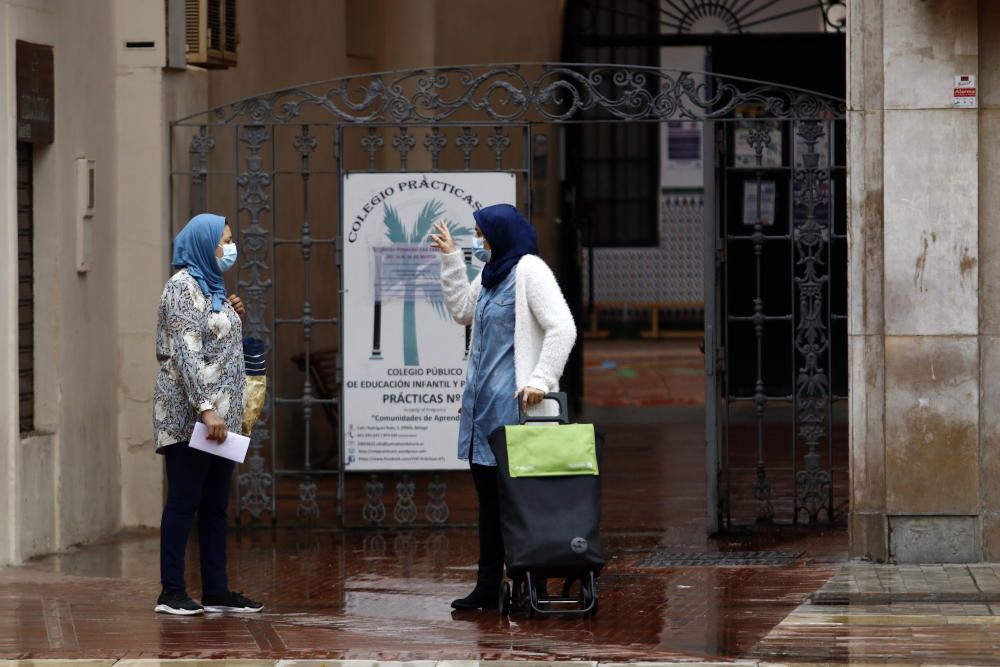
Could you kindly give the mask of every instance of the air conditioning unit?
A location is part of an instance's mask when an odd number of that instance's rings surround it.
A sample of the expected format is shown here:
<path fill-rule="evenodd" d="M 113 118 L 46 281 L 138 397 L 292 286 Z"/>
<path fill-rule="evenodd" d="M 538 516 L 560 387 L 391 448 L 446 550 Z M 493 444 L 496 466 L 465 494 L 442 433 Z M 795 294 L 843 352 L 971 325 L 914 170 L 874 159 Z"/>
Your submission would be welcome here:
<path fill-rule="evenodd" d="M 236 0 L 185 0 L 186 64 L 212 68 L 225 68 L 236 65 L 239 40 L 237 31 Z"/>

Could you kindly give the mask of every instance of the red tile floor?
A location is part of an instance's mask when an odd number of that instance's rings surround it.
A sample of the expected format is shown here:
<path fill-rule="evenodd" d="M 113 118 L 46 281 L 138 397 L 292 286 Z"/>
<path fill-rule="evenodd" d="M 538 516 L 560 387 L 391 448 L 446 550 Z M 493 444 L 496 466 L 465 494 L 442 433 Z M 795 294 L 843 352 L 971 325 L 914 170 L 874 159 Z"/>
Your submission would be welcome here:
<path fill-rule="evenodd" d="M 468 592 L 473 582 L 476 554 L 475 533 L 469 529 L 370 531 L 260 529 L 232 535 L 230 553 L 231 585 L 268 605 L 264 613 L 251 617 L 219 616 L 176 618 L 151 613 L 158 590 L 158 539 L 155 531 L 126 533 L 0 572 L 0 658 L 121 658 L 166 657 L 421 659 L 498 659 L 683 660 L 754 657 L 756 649 L 775 627 L 841 568 L 847 556 L 844 532 L 784 527 L 711 538 L 705 534 L 704 442 L 701 407 L 662 407 L 594 409 L 608 435 L 604 457 L 604 541 L 610 559 L 601 579 L 601 611 L 592 619 L 502 617 L 496 612 L 452 612 L 449 601 Z M 802 553 L 790 566 L 645 568 L 638 563 L 658 549 L 691 552 L 765 550 Z M 197 565 L 191 554 L 188 586 L 196 598 L 199 591 Z M 832 642 L 828 658 L 843 659 Z M 795 658 L 784 650 L 769 654 Z"/>
<path fill-rule="evenodd" d="M 585 346 L 585 401 L 590 405 L 606 407 L 688 405 L 704 405 L 704 358 L 698 347 L 700 339 L 686 338 L 659 340 L 587 340 Z"/>

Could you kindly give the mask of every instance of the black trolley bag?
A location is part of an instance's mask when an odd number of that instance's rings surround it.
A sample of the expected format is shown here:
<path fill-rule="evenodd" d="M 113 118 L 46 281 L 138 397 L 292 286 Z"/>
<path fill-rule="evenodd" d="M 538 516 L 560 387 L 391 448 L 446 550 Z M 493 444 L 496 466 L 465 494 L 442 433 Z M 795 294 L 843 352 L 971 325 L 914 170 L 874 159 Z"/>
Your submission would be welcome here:
<path fill-rule="evenodd" d="M 591 615 L 597 612 L 597 578 L 605 561 L 600 541 L 601 492 L 599 435 L 591 424 L 568 424 L 566 393 L 549 393 L 545 398 L 559 402 L 560 415 L 548 417 L 529 417 L 519 410 L 520 425 L 496 428 L 489 436 L 489 443 L 497 462 L 501 524 L 508 580 L 501 584 L 500 611 L 505 614 L 511 611 L 527 611 L 529 615 L 555 613 Z M 564 579 L 561 596 L 549 596 L 546 585 L 547 578 Z M 580 581 L 577 595 L 570 596 L 573 585 Z"/>

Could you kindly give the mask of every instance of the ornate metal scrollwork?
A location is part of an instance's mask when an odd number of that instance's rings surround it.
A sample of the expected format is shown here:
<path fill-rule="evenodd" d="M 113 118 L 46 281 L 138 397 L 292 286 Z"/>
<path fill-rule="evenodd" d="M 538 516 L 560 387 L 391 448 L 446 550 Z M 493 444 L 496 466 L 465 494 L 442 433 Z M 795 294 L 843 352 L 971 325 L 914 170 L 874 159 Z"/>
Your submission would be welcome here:
<path fill-rule="evenodd" d="M 245 333 L 271 343 L 274 323 L 268 318 L 272 284 L 272 243 L 271 219 L 272 173 L 264 168 L 264 157 L 279 125 L 293 124 L 301 128 L 291 144 L 301 157 L 304 198 L 309 197 L 310 157 L 318 144 L 311 127 L 337 125 L 336 156 L 339 170 L 344 168 L 340 125 L 362 127 L 360 163 L 375 171 L 388 134 L 404 171 L 416 145 L 415 126 L 431 127 L 421 143 L 431 155 L 432 168 L 437 169 L 441 152 L 449 148 L 445 132 L 462 128 L 452 141 L 463 157 L 463 168 L 470 171 L 482 135 L 498 169 L 512 141 L 506 132 L 512 123 L 641 122 L 736 120 L 744 107 L 753 106 L 766 120 L 816 121 L 798 124 L 797 131 L 807 148 L 803 164 L 796 167 L 794 205 L 810 212 L 795 228 L 797 318 L 795 344 L 800 363 L 795 392 L 799 434 L 808 449 L 797 472 L 796 515 L 804 508 L 812 518 L 830 510 L 829 473 L 821 468 L 818 450 L 826 433 L 830 390 L 824 358 L 829 345 L 823 312 L 828 231 L 816 216 L 830 174 L 809 161 L 827 119 L 844 118 L 844 102 L 818 93 L 712 74 L 633 66 L 554 63 L 525 63 L 410 70 L 351 76 L 255 96 L 177 121 L 174 125 L 197 128 L 190 145 L 192 184 L 209 175 L 209 157 L 214 147 L 213 126 L 232 126 L 236 137 L 236 159 L 246 162 L 236 175 L 241 260 L 238 286 L 247 308 Z M 262 447 L 271 441 L 273 389 L 269 388 L 268 403 L 255 430 L 245 470 L 239 475 L 239 508 L 255 518 L 274 508 L 275 479 L 268 472 Z M 383 524 L 387 514 L 382 482 L 374 475 L 365 485 L 364 523 Z M 428 485 L 429 501 L 423 515 L 430 524 L 447 523 L 446 484 L 437 478 Z M 393 519 L 404 525 L 417 520 L 411 480 L 399 481 Z M 761 516 L 773 516 L 768 472 L 761 457 L 755 489 Z M 302 228 L 300 242 L 307 273 L 314 243 L 306 204 Z M 311 515 L 317 496 L 309 478 L 299 487 L 300 511 Z M 300 406 L 308 424 L 317 403 L 307 371 Z M 307 287 L 301 323 L 307 350 L 315 321 Z M 772 137 L 763 125 L 751 124 L 750 141 L 759 145 L 758 157 Z M 766 319 L 763 299 L 758 293 L 752 316 L 755 331 L 762 335 Z M 752 233 L 756 256 L 760 262 L 765 232 L 759 222 Z M 756 386 L 754 401 L 760 414 L 767 408 L 767 397 L 763 385 Z M 722 501 L 728 514 L 729 494 Z"/>
<path fill-rule="evenodd" d="M 394 518 L 396 522 L 401 525 L 408 525 L 413 523 L 417 515 L 417 507 L 414 501 L 416 487 L 414 482 L 409 475 L 404 474 L 396 486 L 398 499 L 394 509 Z"/>
<path fill-rule="evenodd" d="M 308 479 L 299 483 L 299 504 L 296 511 L 296 516 L 314 519 L 319 517 L 320 513 L 318 504 L 316 499 L 317 493 L 317 485 L 315 481 Z"/>
<path fill-rule="evenodd" d="M 777 119 L 843 117 L 845 110 L 844 102 L 821 94 L 754 81 L 711 74 L 637 66 L 552 63 L 526 63 L 514 65 L 492 65 L 414 70 L 345 77 L 302 87 L 291 87 L 221 106 L 209 111 L 209 124 L 280 124 L 298 121 L 307 109 L 317 109 L 335 121 L 351 124 L 388 123 L 404 124 L 445 122 L 460 113 L 465 120 L 471 111 L 483 121 L 573 122 L 586 110 L 589 120 L 667 121 L 733 118 L 740 107 L 751 104 L 760 107 L 766 116 Z"/>
<path fill-rule="evenodd" d="M 238 288 L 243 296 L 246 311 L 244 330 L 248 335 L 270 343 L 271 330 L 266 316 L 268 295 L 272 284 L 269 264 L 270 230 L 262 224 L 261 216 L 270 210 L 270 198 L 271 176 L 263 168 L 262 146 L 269 140 L 269 128 L 262 126 L 249 126 L 244 129 L 239 138 L 248 148 L 245 171 L 238 174 L 236 181 L 239 188 L 238 212 L 249 214 L 249 224 L 240 228 L 241 261 Z M 254 428 L 248 457 L 249 469 L 238 476 L 238 485 L 242 492 L 238 511 L 248 511 L 253 519 L 258 519 L 263 512 L 273 510 L 272 475 L 264 471 L 263 445 L 271 438 L 269 429 L 273 391 L 273 383 L 268 383 L 268 399 Z"/>
<path fill-rule="evenodd" d="M 762 190 L 761 171 L 764 151 L 772 143 L 771 133 L 774 123 L 767 121 L 755 121 L 750 123 L 747 129 L 747 142 L 754 151 L 757 175 L 755 200 L 758 208 L 751 237 L 753 245 L 756 280 L 756 288 L 751 319 L 754 327 L 757 360 L 756 369 L 757 375 L 754 387 L 753 400 L 757 422 L 757 439 L 758 457 L 754 495 L 758 502 L 757 521 L 762 522 L 772 522 L 774 517 L 774 509 L 771 501 L 772 487 L 767 475 L 767 468 L 764 457 L 763 427 L 768 401 L 763 375 L 764 371 L 764 342 L 766 317 L 761 282 L 764 244 L 766 240 L 761 213 L 764 197 Z"/>
<path fill-rule="evenodd" d="M 505 134 L 502 127 L 495 127 L 492 135 L 487 138 L 487 144 L 494 152 L 496 163 L 496 170 L 502 169 L 502 163 L 504 152 L 511 146 L 511 138 Z"/>
<path fill-rule="evenodd" d="M 270 510 L 272 505 L 272 498 L 273 476 L 264 469 L 265 460 L 260 454 L 260 441 L 258 437 L 253 437 L 250 454 L 247 459 L 248 470 L 238 475 L 239 501 L 238 511 L 246 511 L 255 519 L 265 512 Z M 257 442 L 257 448 L 254 447 L 253 442 Z"/>
<path fill-rule="evenodd" d="M 464 127 L 461 135 L 455 141 L 456 145 L 463 154 L 463 167 L 467 172 L 471 167 L 471 155 L 479 145 L 479 140 L 477 136 L 471 132 L 470 127 Z"/>
<path fill-rule="evenodd" d="M 447 145 L 447 137 L 441 134 L 439 127 L 433 127 L 428 135 L 424 139 L 424 147 L 431 153 L 432 161 L 432 170 L 436 171 L 439 167 L 439 162 L 440 154 Z"/>
<path fill-rule="evenodd" d="M 408 153 L 416 146 L 416 138 L 410 134 L 407 127 L 403 126 L 399 128 L 399 132 L 392 140 L 392 146 L 399 152 L 400 158 L 400 170 L 405 172 L 407 169 Z"/>
<path fill-rule="evenodd" d="M 387 512 L 386 507 L 382 499 L 384 489 L 384 485 L 375 474 L 365 484 L 366 503 L 362 508 L 362 517 L 366 524 L 373 525 L 379 525 L 384 521 Z"/>
<path fill-rule="evenodd" d="M 376 127 L 369 127 L 366 136 L 362 137 L 361 142 L 361 146 L 368 152 L 369 167 L 369 171 L 374 172 L 376 169 L 376 157 L 379 150 L 384 147 L 384 138 L 378 134 Z"/>
<path fill-rule="evenodd" d="M 209 155 L 216 145 L 216 139 L 209 134 L 206 125 L 198 127 L 198 133 L 191 139 L 190 150 L 193 159 L 191 181 L 191 214 L 195 213 L 196 200 L 198 211 L 207 210 L 207 192 L 204 186 L 207 179 Z"/>
<path fill-rule="evenodd" d="M 441 478 L 440 474 L 434 474 L 428 486 L 428 490 L 429 500 L 425 512 L 426 517 L 429 523 L 435 525 L 442 525 L 446 523 L 450 513 L 448 505 L 446 501 L 447 483 Z"/>
<path fill-rule="evenodd" d="M 804 212 L 804 221 L 794 225 L 793 238 L 795 253 L 795 285 L 798 298 L 797 320 L 795 334 L 795 351 L 801 360 L 796 379 L 795 396 L 798 418 L 798 435 L 807 445 L 802 468 L 796 471 L 795 520 L 803 510 L 807 513 L 810 525 L 818 524 L 820 512 L 825 512 L 828 520 L 833 523 L 831 472 L 822 468 L 819 447 L 823 438 L 827 436 L 826 414 L 830 399 L 829 377 L 824 365 L 830 343 L 825 311 L 829 278 L 826 260 L 830 237 L 829 220 L 820 220 L 816 214 L 820 207 L 829 205 L 830 165 L 821 165 L 817 144 L 821 138 L 828 138 L 827 123 L 818 121 L 804 121 L 796 124 L 796 134 L 805 148 L 795 169 L 793 179 L 793 206 Z"/>

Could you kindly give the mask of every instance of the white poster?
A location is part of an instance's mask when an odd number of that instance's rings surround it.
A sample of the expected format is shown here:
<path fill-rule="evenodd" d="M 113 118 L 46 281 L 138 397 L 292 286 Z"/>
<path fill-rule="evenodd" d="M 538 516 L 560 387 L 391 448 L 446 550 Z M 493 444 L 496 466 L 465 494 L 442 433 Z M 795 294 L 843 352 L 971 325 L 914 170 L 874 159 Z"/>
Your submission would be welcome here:
<path fill-rule="evenodd" d="M 743 185 L 743 225 L 754 225 L 759 221 L 764 226 L 774 225 L 776 208 L 776 183 L 772 181 L 758 181 L 746 180 Z"/>
<path fill-rule="evenodd" d="M 516 204 L 516 175 L 508 172 L 358 173 L 343 176 L 344 232 L 343 358 L 344 386 L 341 408 L 346 471 L 466 469 L 468 463 L 457 459 L 458 424 L 468 358 L 468 329 L 455 323 L 444 305 L 440 284 L 440 253 L 431 246 L 430 233 L 434 222 L 442 218 L 450 227 L 457 246 L 464 249 L 468 278 L 473 279 L 483 266 L 469 251 L 475 227 L 473 211 L 498 203 Z"/>

